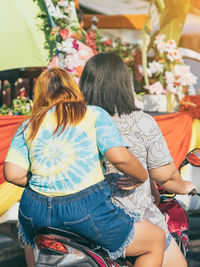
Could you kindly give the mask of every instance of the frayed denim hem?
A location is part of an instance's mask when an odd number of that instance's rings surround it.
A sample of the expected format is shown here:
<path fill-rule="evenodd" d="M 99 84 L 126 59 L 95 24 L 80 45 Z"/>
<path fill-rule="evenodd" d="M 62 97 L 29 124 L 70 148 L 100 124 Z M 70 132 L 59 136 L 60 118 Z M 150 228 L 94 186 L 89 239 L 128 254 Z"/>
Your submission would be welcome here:
<path fill-rule="evenodd" d="M 134 223 L 141 222 L 141 217 L 140 213 L 135 213 L 137 212 L 130 211 L 127 209 L 123 208 L 125 213 L 130 216 L 130 217 L 134 219 Z"/>
<path fill-rule="evenodd" d="M 128 237 L 122 245 L 118 250 L 114 252 L 110 252 L 108 249 L 107 252 L 111 260 L 114 260 L 118 258 L 123 257 L 125 258 L 125 251 L 126 247 L 128 247 L 133 240 L 134 236 L 134 223 L 131 231 L 128 236 Z"/>
<path fill-rule="evenodd" d="M 123 209 L 126 214 L 130 216 L 130 217 L 134 219 L 134 223 L 141 222 L 141 214 L 138 212 L 132 211 L 123 206 L 116 201 L 115 200 L 113 197 L 112 200 L 111 198 L 113 204 L 121 209 Z"/>
<path fill-rule="evenodd" d="M 166 238 L 165 247 L 165 251 L 168 249 L 171 243 L 173 237 L 172 236 L 169 232 Z"/>
<path fill-rule="evenodd" d="M 110 259 L 114 260 L 118 258 L 123 257 L 125 258 L 125 251 L 126 247 L 128 247 L 133 240 L 135 232 L 134 225 L 135 223 L 140 222 L 141 222 L 141 217 L 140 213 L 137 213 L 133 211 L 131 211 L 123 207 L 117 203 L 112 199 L 112 203 L 118 207 L 119 207 L 124 210 L 124 212 L 132 218 L 134 219 L 132 228 L 127 238 L 122 245 L 118 250 L 114 252 L 110 252 L 110 251 L 106 249 L 107 252 L 110 258 Z"/>
<path fill-rule="evenodd" d="M 20 223 L 19 220 L 17 224 L 18 232 L 18 237 L 20 244 L 21 247 L 23 247 L 27 245 L 32 247 L 33 249 L 34 247 L 34 245 L 33 241 L 30 240 L 30 239 L 24 231 L 23 227 Z"/>

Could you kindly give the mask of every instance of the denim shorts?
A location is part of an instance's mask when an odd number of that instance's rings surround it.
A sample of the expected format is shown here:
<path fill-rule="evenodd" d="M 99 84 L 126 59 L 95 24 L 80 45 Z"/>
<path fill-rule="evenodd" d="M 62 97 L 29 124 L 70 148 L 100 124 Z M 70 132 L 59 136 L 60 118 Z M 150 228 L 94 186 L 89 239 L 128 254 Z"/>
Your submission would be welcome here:
<path fill-rule="evenodd" d="M 132 242 L 134 235 L 134 223 L 141 220 L 138 215 L 132 216 L 126 214 L 124 210 L 113 203 L 111 199 L 111 193 L 104 181 L 71 195 L 55 197 L 50 197 L 42 195 L 34 191 L 28 186 L 26 188 L 23 193 L 20 203 L 19 212 L 19 236 L 24 244 L 34 247 L 35 229 L 42 227 L 53 227 L 74 232 L 81 235 L 94 242 L 98 245 L 105 248 L 108 252 L 110 257 L 114 259 L 125 255 L 125 248 Z"/>

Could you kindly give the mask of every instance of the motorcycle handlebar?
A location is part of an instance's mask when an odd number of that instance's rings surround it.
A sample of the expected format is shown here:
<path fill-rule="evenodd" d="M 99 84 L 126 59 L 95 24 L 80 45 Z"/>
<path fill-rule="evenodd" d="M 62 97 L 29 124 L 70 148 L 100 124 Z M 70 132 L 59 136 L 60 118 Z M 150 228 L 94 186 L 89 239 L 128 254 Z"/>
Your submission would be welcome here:
<path fill-rule="evenodd" d="M 195 188 L 190 192 L 188 194 L 189 196 L 193 196 L 197 195 L 200 196 L 200 192 L 199 194 Z"/>

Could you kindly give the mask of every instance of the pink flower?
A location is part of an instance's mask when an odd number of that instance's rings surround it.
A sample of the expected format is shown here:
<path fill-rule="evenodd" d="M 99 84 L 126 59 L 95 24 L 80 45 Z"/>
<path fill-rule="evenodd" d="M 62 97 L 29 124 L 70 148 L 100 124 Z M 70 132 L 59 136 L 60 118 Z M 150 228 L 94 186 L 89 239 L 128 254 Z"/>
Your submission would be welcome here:
<path fill-rule="evenodd" d="M 90 30 L 89 32 L 88 30 L 88 36 L 93 39 L 95 39 L 96 35 L 94 31 Z"/>
<path fill-rule="evenodd" d="M 111 46 L 112 44 L 112 39 L 108 39 L 105 43 L 107 45 Z"/>
<path fill-rule="evenodd" d="M 66 29 L 61 29 L 59 32 L 59 33 L 61 36 L 64 41 L 69 35 L 69 31 Z"/>
<path fill-rule="evenodd" d="M 148 89 L 150 94 L 161 95 L 161 94 L 165 94 L 166 92 L 166 91 L 163 87 L 161 83 L 159 81 L 157 82 L 156 82 L 153 84 L 149 86 L 144 86 L 145 89 Z"/>
<path fill-rule="evenodd" d="M 74 39 L 72 43 L 74 50 L 75 48 L 78 52 L 79 48 L 79 45 L 77 41 L 75 40 Z"/>

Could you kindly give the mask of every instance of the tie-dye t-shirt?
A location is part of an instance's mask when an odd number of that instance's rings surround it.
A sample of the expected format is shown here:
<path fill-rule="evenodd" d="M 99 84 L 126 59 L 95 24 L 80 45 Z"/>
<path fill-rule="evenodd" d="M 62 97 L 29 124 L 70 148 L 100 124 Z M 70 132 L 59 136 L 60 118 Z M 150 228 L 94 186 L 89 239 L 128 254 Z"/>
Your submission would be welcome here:
<path fill-rule="evenodd" d="M 113 121 L 106 111 L 96 106 L 87 106 L 87 110 L 85 116 L 79 124 L 73 127 L 67 126 L 65 130 L 60 134 L 52 135 L 56 125 L 55 114 L 55 110 L 50 110 L 47 114 L 41 125 L 33 141 L 27 141 L 29 127 L 21 134 L 26 122 L 19 128 L 12 141 L 5 161 L 14 163 L 30 171 L 32 175 L 29 184 L 31 188 L 39 193 L 52 196 L 72 194 L 86 188 L 103 180 L 104 176 L 102 166 L 102 159 L 105 152 L 112 147 L 124 146 L 123 141 Z"/>

